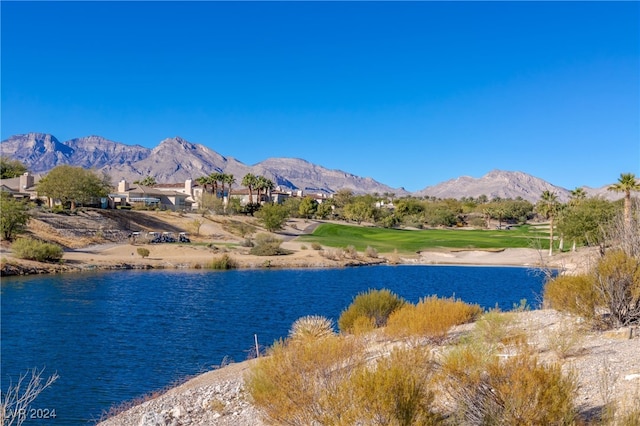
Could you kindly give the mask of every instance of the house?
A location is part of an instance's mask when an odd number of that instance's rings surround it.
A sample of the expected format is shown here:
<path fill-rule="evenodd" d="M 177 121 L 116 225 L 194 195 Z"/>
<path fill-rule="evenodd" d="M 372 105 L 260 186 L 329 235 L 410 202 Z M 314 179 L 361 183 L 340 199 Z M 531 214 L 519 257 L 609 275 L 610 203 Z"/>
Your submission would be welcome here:
<path fill-rule="evenodd" d="M 136 184 L 129 184 L 126 180 L 122 179 L 118 184 L 117 193 L 109 194 L 109 204 L 111 208 L 128 205 L 163 208 L 173 210 L 190 210 L 192 207 L 192 196 L 182 191 L 177 191 L 166 187 L 162 189 Z"/>
<path fill-rule="evenodd" d="M 153 185 L 153 188 L 164 192 L 170 193 L 177 192 L 187 195 L 185 201 L 185 205 L 190 205 L 189 209 L 198 209 L 198 202 L 202 196 L 203 188 L 201 187 L 191 179 L 187 179 L 184 183 L 175 183 L 157 184 Z"/>
<path fill-rule="evenodd" d="M 36 187 L 37 182 L 41 179 L 40 175 L 33 176 L 30 172 L 25 172 L 24 174 L 18 177 L 7 179 L 0 179 L 0 190 L 11 193 L 16 198 L 20 198 L 24 199 L 37 200 L 38 198 Z"/>

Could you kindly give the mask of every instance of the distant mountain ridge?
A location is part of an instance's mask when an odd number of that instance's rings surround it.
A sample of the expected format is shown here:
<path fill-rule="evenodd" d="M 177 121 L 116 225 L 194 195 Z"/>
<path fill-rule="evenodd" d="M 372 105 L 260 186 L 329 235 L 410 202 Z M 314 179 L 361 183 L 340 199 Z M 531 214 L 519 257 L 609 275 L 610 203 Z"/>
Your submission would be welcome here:
<path fill-rule="evenodd" d="M 389 192 L 401 196 L 410 194 L 402 188 L 393 188 L 369 178 L 364 178 L 342 171 L 329 169 L 296 158 L 272 158 L 250 166 L 232 157 L 226 157 L 202 145 L 189 142 L 180 137 L 168 138 L 152 149 L 115 142 L 99 136 L 89 136 L 61 142 L 52 135 L 41 133 L 31 133 L 9 137 L 0 143 L 2 154 L 21 161 L 34 173 L 44 173 L 61 164 L 66 164 L 105 171 L 116 181 L 123 179 L 134 181 L 151 175 L 159 182 L 178 182 L 218 172 L 233 174 L 237 180 L 236 187 L 240 186 L 242 177 L 248 173 L 265 176 L 281 187 L 308 192 L 334 193 L 341 189 L 351 189 L 356 193 Z"/>
<path fill-rule="evenodd" d="M 241 186 L 242 177 L 248 173 L 265 176 L 281 187 L 313 193 L 333 193 L 347 188 L 357 193 L 393 193 L 397 198 L 408 195 L 447 198 L 478 197 L 485 194 L 488 198 L 521 198 L 536 203 L 543 191 L 548 190 L 556 193 L 560 201 L 568 201 L 570 191 L 523 172 L 494 170 L 479 178 L 463 176 L 430 186 L 411 194 L 403 188 L 393 188 L 368 177 L 361 177 L 339 170 L 333 170 L 296 158 L 270 158 L 251 166 L 231 157 L 226 157 L 200 144 L 195 144 L 178 137 L 164 139 L 153 149 L 115 142 L 99 136 L 88 136 L 61 142 L 52 135 L 41 133 L 31 133 L 9 137 L 0 143 L 1 154 L 21 161 L 34 173 L 44 173 L 61 164 L 66 164 L 105 171 L 116 181 L 123 179 L 132 181 L 151 176 L 161 183 L 174 183 L 218 172 L 234 174 L 236 181 L 235 187 Z M 607 191 L 606 186 L 601 188 L 584 188 L 588 195 L 616 199 L 621 198 L 621 194 Z"/>

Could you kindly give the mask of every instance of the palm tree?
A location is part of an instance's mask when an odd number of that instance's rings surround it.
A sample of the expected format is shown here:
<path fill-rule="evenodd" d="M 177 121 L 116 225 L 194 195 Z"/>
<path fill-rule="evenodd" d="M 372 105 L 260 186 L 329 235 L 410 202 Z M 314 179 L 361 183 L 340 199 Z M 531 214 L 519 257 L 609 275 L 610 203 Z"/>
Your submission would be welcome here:
<path fill-rule="evenodd" d="M 624 213 L 625 223 L 630 226 L 631 222 L 631 191 L 640 191 L 640 183 L 636 179 L 635 174 L 631 173 L 621 173 L 620 177 L 618 180 L 618 182 L 606 188 L 611 191 L 620 192 L 624 192 L 625 196 L 624 201 Z"/>
<path fill-rule="evenodd" d="M 582 200 L 586 199 L 586 191 L 581 187 L 574 188 L 576 189 L 570 191 L 570 197 L 572 204 L 577 204 Z"/>
<path fill-rule="evenodd" d="M 209 177 L 207 176 L 201 176 L 203 177 L 196 178 L 196 182 L 201 185 L 203 186 L 203 192 L 206 192 L 207 190 L 207 186 L 209 183 Z"/>
<path fill-rule="evenodd" d="M 229 199 L 231 191 L 232 185 L 236 183 L 236 179 L 235 179 L 233 174 L 223 174 L 223 180 L 222 178 L 223 186 L 225 182 L 228 186 L 227 197 L 227 199 Z M 223 191 L 223 198 L 224 196 L 224 189 Z"/>
<path fill-rule="evenodd" d="M 257 178 L 257 182 L 256 187 L 258 191 L 258 198 L 260 202 L 260 198 L 259 198 L 261 191 L 264 191 L 264 194 L 269 196 L 270 197 L 271 192 L 274 188 L 275 187 L 274 183 L 270 179 L 266 178 L 263 176 L 258 176 Z"/>
<path fill-rule="evenodd" d="M 248 188 L 249 194 L 249 204 L 253 204 L 252 190 L 256 187 L 257 181 L 257 177 L 251 173 L 247 173 L 243 178 L 241 184 Z"/>
<path fill-rule="evenodd" d="M 220 181 L 221 173 L 216 172 L 212 172 L 208 177 L 208 183 L 212 185 L 213 189 L 213 192 L 218 199 L 218 182 Z"/>
<path fill-rule="evenodd" d="M 553 192 L 546 190 L 542 194 L 540 200 L 537 205 L 536 208 L 539 214 L 543 215 L 545 218 L 549 219 L 550 227 L 550 239 L 549 256 L 552 256 L 553 252 L 553 245 L 554 219 L 555 215 L 558 209 L 557 195 Z"/>

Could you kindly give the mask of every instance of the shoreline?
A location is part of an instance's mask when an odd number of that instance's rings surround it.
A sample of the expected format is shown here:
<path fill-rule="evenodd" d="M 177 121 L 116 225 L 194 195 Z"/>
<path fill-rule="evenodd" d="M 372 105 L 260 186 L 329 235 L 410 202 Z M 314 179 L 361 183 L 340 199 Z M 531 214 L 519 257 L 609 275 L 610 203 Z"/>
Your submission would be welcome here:
<path fill-rule="evenodd" d="M 510 248 L 499 250 L 432 250 L 420 252 L 414 255 L 382 254 L 375 258 L 366 257 L 360 254 L 356 257 L 329 258 L 322 250 L 303 249 L 303 244 L 293 241 L 283 243 L 283 247 L 292 250 L 293 254 L 277 256 L 257 256 L 249 254 L 248 249 L 241 248 L 233 250 L 221 249 L 212 250 L 204 246 L 180 245 L 165 244 L 159 245 L 134 245 L 127 243 L 116 244 L 112 243 L 70 250 L 65 251 L 62 263 L 45 263 L 14 258 L 9 251 L 2 250 L 2 262 L 0 273 L 2 277 L 46 274 L 75 273 L 116 270 L 193 270 L 208 269 L 207 264 L 224 255 L 228 255 L 235 263 L 234 269 L 323 269 L 381 265 L 411 265 L 497 267 L 525 267 L 539 269 L 556 269 L 568 274 L 574 274 L 586 271 L 597 254 L 594 250 L 584 248 L 576 252 L 558 253 L 549 258 L 546 253 L 539 250 L 522 248 Z M 151 254 L 148 258 L 143 259 L 135 252 L 140 246 L 150 250 Z"/>

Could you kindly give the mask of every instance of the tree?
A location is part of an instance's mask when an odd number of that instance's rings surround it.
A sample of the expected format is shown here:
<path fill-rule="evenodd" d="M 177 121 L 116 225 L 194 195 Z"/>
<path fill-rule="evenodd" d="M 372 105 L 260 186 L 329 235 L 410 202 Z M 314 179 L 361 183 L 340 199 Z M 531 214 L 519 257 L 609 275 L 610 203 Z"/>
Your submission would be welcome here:
<path fill-rule="evenodd" d="M 618 180 L 618 182 L 606 188 L 611 191 L 620 192 L 624 192 L 625 197 L 624 200 L 624 212 L 625 222 L 630 225 L 631 221 L 631 191 L 640 191 L 640 183 L 636 179 L 635 174 L 631 173 L 621 173 L 620 177 Z"/>
<path fill-rule="evenodd" d="M 202 176 L 197 178 L 196 177 L 196 182 L 203 187 L 203 193 L 207 192 L 209 181 L 209 177 L 207 176 Z"/>
<path fill-rule="evenodd" d="M 275 188 L 274 182 L 269 179 L 262 176 L 258 176 L 257 179 L 256 189 L 258 190 L 258 198 L 260 198 L 260 195 L 263 190 L 265 194 L 269 199 L 271 195 L 271 191 Z"/>
<path fill-rule="evenodd" d="M 309 219 L 316 213 L 318 206 L 318 202 L 310 197 L 305 197 L 301 202 L 298 209 L 299 214 L 303 217 Z"/>
<path fill-rule="evenodd" d="M 281 205 L 268 203 L 261 207 L 261 209 L 255 214 L 262 222 L 265 228 L 270 232 L 277 230 L 282 229 L 288 218 L 288 209 L 284 206 Z"/>
<path fill-rule="evenodd" d="M 231 192 L 231 187 L 236 183 L 236 179 L 235 179 L 233 174 L 223 174 L 222 179 L 224 185 L 225 182 L 228 186 L 228 196 Z M 223 190 L 223 198 L 224 196 L 224 188 Z"/>
<path fill-rule="evenodd" d="M 586 193 L 584 189 L 580 187 L 570 191 L 570 199 L 572 203 L 578 203 L 582 200 L 586 199 Z"/>
<path fill-rule="evenodd" d="M 144 178 L 145 179 L 135 181 L 132 183 L 146 186 L 152 186 L 156 184 L 157 183 L 155 178 L 151 176 L 148 176 Z"/>
<path fill-rule="evenodd" d="M 249 192 L 249 204 L 253 204 L 253 189 L 256 187 L 257 183 L 257 178 L 254 174 L 250 173 L 247 173 L 243 178 L 241 182 L 241 184 L 247 188 Z"/>
<path fill-rule="evenodd" d="M 585 244 L 589 246 L 600 246 L 601 253 L 604 253 L 604 249 L 606 242 L 605 230 L 615 215 L 616 210 L 614 204 L 604 199 L 595 197 L 582 200 L 571 202 L 558 214 L 557 227 L 558 231 L 567 238 L 573 240 L 573 252 L 577 243 Z"/>
<path fill-rule="evenodd" d="M 0 156 L 0 179 L 6 179 L 18 177 L 27 172 L 27 167 L 23 163 L 18 160 L 13 160 L 5 156 Z"/>
<path fill-rule="evenodd" d="M 549 256 L 552 256 L 553 252 L 554 219 L 558 210 L 558 206 L 557 195 L 553 192 L 546 190 L 541 194 L 541 198 L 536 207 L 537 212 L 549 220 L 550 232 L 550 238 Z"/>
<path fill-rule="evenodd" d="M 16 234 L 21 233 L 30 219 L 30 215 L 28 211 L 28 205 L 23 201 L 15 199 L 12 195 L 4 191 L 0 191 L 0 228 L 2 233 L 2 237 L 7 240 L 12 240 Z"/>
<path fill-rule="evenodd" d="M 321 219 L 325 219 L 331 215 L 333 211 L 333 207 L 330 201 L 326 200 L 321 203 L 318 203 L 318 205 L 316 211 L 316 217 Z"/>
<path fill-rule="evenodd" d="M 223 198 L 219 196 L 218 189 L 218 183 L 221 179 L 222 173 L 216 172 L 212 172 L 208 177 L 208 184 L 212 185 L 214 195 L 218 198 Z"/>
<path fill-rule="evenodd" d="M 369 203 L 365 201 L 357 201 L 346 205 L 343 209 L 343 215 L 347 220 L 351 220 L 355 221 L 359 224 L 363 221 L 374 221 L 374 207 Z"/>
<path fill-rule="evenodd" d="M 83 168 L 66 165 L 62 165 L 54 168 L 38 183 L 37 188 L 38 194 L 46 196 L 53 200 L 60 200 L 64 205 L 70 202 L 70 208 L 74 210 L 77 204 L 90 202 L 94 198 L 107 196 L 108 193 L 112 186 L 108 175 L 99 176 L 95 172 Z"/>

